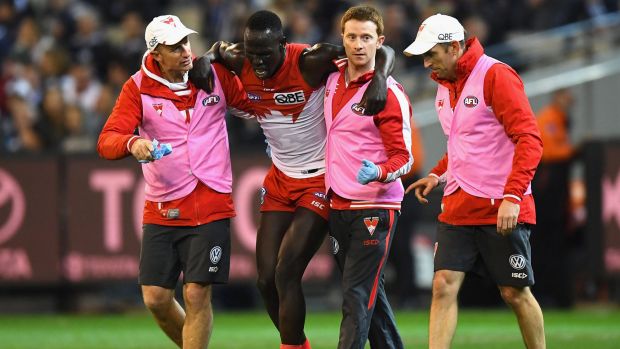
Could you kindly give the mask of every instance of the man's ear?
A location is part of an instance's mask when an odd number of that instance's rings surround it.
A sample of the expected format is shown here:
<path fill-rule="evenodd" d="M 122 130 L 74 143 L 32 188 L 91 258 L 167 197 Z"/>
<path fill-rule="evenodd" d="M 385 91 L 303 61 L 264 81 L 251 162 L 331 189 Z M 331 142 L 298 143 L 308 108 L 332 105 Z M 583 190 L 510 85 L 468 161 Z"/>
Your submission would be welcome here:
<path fill-rule="evenodd" d="M 154 50 L 149 54 L 153 57 L 153 59 L 158 62 L 159 62 L 161 58 L 161 56 L 160 51 L 159 53 L 156 49 Z"/>
<path fill-rule="evenodd" d="M 452 47 L 454 53 L 458 54 L 459 51 L 461 47 L 460 48 L 460 43 L 457 41 L 452 41 L 450 46 Z"/>
<path fill-rule="evenodd" d="M 380 35 L 378 38 L 377 43 L 377 48 L 379 48 L 383 45 L 385 38 L 385 36 L 384 35 Z"/>

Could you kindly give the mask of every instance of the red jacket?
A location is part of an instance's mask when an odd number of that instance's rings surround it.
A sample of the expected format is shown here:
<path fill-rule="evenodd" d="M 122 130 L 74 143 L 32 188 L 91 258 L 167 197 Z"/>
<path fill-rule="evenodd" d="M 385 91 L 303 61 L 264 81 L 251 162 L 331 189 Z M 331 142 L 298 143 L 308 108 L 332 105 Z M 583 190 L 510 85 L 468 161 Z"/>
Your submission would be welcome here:
<path fill-rule="evenodd" d="M 101 157 L 108 159 L 119 159 L 131 155 L 130 151 L 132 144 L 140 137 L 135 135 L 134 131 L 142 121 L 142 110 L 141 93 L 162 97 L 171 100 L 180 112 L 184 110 L 188 118 L 196 100 L 197 94 L 197 89 L 192 83 L 188 83 L 189 93 L 179 95 L 161 83 L 148 77 L 145 73 L 139 89 L 132 77 L 126 81 L 113 109 L 99 137 L 97 150 Z M 148 224 L 157 224 L 171 226 L 197 226 L 217 220 L 235 216 L 231 193 L 218 193 L 198 180 L 196 188 L 188 195 L 182 198 L 163 203 L 154 202 L 146 200 L 144 212 L 143 223 Z M 251 105 L 240 82 L 235 76 L 222 66 L 218 64 L 213 65 L 224 91 L 228 105 L 251 112 Z M 145 68 L 156 75 L 161 76 L 161 71 L 149 54 L 145 61 Z M 171 209 L 178 209 L 179 216 L 174 218 L 167 218 Z"/>
<path fill-rule="evenodd" d="M 373 120 L 379 131 L 388 159 L 385 163 L 379 165 L 381 176 L 377 181 L 382 181 L 386 179 L 388 173 L 395 172 L 409 162 L 410 154 L 409 150 L 403 137 L 403 117 L 401 109 L 401 105 L 393 92 L 388 88 L 386 105 L 382 111 L 373 116 Z M 355 95 L 361 87 L 373 78 L 374 74 L 374 70 L 364 74 L 357 79 L 346 84 L 344 79 L 346 64 L 340 68 L 340 74 L 337 87 L 334 93 L 331 115 L 335 118 L 338 113 Z M 356 202 L 342 197 L 333 192 L 331 193 L 331 208 L 343 210 L 360 208 Z M 400 202 L 396 203 L 375 203 L 364 202 L 364 208 L 392 208 L 400 206 Z M 412 115 L 411 105 L 409 103 L 409 115 Z"/>
<path fill-rule="evenodd" d="M 522 81 L 513 69 L 504 64 L 496 64 L 487 71 L 484 82 L 484 96 L 486 104 L 491 107 L 499 122 L 503 125 L 507 135 L 515 144 L 515 153 L 512 170 L 505 186 L 504 193 L 521 198 L 520 202 L 509 197 L 510 202 L 519 202 L 521 208 L 518 222 L 535 224 L 536 219 L 534 201 L 532 195 L 521 195 L 531 181 L 542 154 L 542 142 L 535 118 L 524 90 Z M 443 209 L 438 219 L 442 222 L 454 225 L 492 225 L 497 223 L 497 211 L 502 200 L 491 200 L 473 196 L 460 189 L 442 199 Z M 457 62 L 456 73 L 457 77 L 456 81 L 441 80 L 433 73 L 430 77 L 450 90 L 450 107 L 454 108 L 466 81 L 478 60 L 484 52 L 483 48 L 476 38 L 472 38 L 466 43 L 467 49 L 464 54 Z M 448 155 L 446 154 L 430 172 L 439 176 L 447 171 Z"/>

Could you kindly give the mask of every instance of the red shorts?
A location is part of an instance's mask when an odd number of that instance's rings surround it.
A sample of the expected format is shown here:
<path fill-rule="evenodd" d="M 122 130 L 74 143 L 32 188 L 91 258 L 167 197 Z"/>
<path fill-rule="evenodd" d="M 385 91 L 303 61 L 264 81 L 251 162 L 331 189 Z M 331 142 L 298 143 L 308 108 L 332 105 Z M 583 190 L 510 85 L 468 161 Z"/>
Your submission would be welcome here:
<path fill-rule="evenodd" d="M 325 178 L 323 174 L 312 177 L 299 179 L 289 177 L 272 165 L 264 180 L 261 192 L 261 212 L 272 211 L 294 212 L 299 207 L 303 207 L 315 212 L 327 220 L 329 215 L 329 202 L 325 193 Z"/>

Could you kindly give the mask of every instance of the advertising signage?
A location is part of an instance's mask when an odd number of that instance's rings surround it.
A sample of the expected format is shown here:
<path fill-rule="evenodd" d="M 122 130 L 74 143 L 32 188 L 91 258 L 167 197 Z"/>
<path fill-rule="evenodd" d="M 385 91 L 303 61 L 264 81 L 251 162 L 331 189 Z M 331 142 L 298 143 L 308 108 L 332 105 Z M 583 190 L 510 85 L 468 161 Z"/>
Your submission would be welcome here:
<path fill-rule="evenodd" d="M 137 282 L 144 199 L 144 182 L 140 166 L 133 158 L 116 161 L 106 161 L 94 156 L 71 156 L 60 161 L 53 157 L 42 159 L 13 158 L 9 161 L 0 161 L 0 284 L 51 283 L 62 281 L 77 284 L 116 280 Z M 233 198 L 237 214 L 231 223 L 232 247 L 230 282 L 256 282 L 255 245 L 259 216 L 260 195 L 263 179 L 268 170 L 268 160 L 264 155 L 244 154 L 233 157 Z M 304 276 L 305 280 L 327 280 L 335 267 L 329 246 L 326 242 L 310 264 Z"/>
<path fill-rule="evenodd" d="M 0 284 L 17 284 L 22 285 L 58 282 L 61 277 L 59 219 L 61 212 L 59 204 L 58 166 L 56 159 L 12 159 L 0 158 Z"/>

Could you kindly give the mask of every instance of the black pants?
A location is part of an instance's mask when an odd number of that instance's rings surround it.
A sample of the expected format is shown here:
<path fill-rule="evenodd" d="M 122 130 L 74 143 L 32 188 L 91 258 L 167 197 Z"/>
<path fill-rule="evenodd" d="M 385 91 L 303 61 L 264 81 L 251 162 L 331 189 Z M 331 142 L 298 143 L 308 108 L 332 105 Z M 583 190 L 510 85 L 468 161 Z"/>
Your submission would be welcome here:
<path fill-rule="evenodd" d="M 383 273 L 396 227 L 398 212 L 394 210 L 378 209 L 368 210 L 331 210 L 329 224 L 336 260 L 342 274 L 343 303 L 342 307 L 343 317 L 340 328 L 339 349 L 363 349 L 368 339 L 372 349 L 399 349 L 403 347 L 392 310 L 385 293 Z"/>

